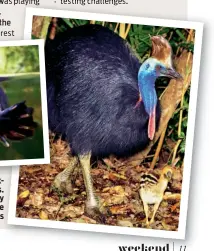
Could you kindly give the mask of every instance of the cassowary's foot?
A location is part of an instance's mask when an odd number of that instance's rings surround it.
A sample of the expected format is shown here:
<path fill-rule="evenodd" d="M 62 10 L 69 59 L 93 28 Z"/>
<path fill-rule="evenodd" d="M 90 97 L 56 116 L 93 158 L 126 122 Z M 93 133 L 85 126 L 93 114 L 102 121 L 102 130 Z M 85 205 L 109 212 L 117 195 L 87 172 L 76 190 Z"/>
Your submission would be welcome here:
<path fill-rule="evenodd" d="M 54 188 L 61 192 L 66 193 L 67 193 L 71 194 L 73 191 L 72 182 L 71 184 L 72 177 L 75 167 L 77 167 L 78 163 L 78 159 L 76 157 L 72 157 L 68 167 L 66 168 L 60 173 L 56 176 L 54 181 L 52 185 L 53 187 Z"/>
<path fill-rule="evenodd" d="M 61 173 L 59 173 L 56 177 L 52 185 L 55 188 L 59 191 L 65 193 L 69 193 L 70 195 L 73 191 L 73 188 L 71 183 L 71 179 L 69 178 L 65 178 L 63 174 Z"/>
<path fill-rule="evenodd" d="M 104 215 L 101 211 L 102 211 L 102 206 L 101 208 L 99 200 L 97 197 L 90 200 L 87 200 L 86 203 L 86 214 L 90 217 L 97 221 L 97 222 L 101 224 L 105 224 L 106 220 L 105 216 Z"/>
<path fill-rule="evenodd" d="M 86 189 L 87 198 L 86 205 L 86 213 L 91 217 L 97 221 L 98 223 L 103 224 L 105 223 L 105 218 L 101 212 L 101 208 L 100 206 L 101 204 L 99 200 L 95 195 L 94 189 L 93 188 L 93 184 L 90 171 L 90 162 L 91 154 L 90 152 L 83 155 L 79 155 L 79 158 L 82 169 L 83 174 L 84 182 Z"/>

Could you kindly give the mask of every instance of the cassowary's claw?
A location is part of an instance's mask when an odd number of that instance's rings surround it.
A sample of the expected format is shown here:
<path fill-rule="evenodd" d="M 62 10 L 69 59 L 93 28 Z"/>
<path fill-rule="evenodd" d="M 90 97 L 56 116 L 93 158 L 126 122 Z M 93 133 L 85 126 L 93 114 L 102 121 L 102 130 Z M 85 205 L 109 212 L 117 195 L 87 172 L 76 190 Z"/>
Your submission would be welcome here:
<path fill-rule="evenodd" d="M 32 115 L 26 114 L 24 114 L 20 116 L 21 120 L 23 118 L 28 118 Z"/>
<path fill-rule="evenodd" d="M 33 130 L 35 129 L 28 126 L 21 125 L 17 128 L 27 130 Z"/>
<path fill-rule="evenodd" d="M 87 207 L 86 205 L 86 215 L 94 219 L 97 223 L 104 224 L 106 223 L 106 218 L 104 214 L 100 212 L 100 211 L 98 207 Z"/>
<path fill-rule="evenodd" d="M 5 147 L 10 147 L 10 144 L 9 144 L 4 136 L 0 136 L 0 140 L 3 144 Z"/>
<path fill-rule="evenodd" d="M 5 109 L 2 111 L 0 111 L 0 120 L 1 122 L 0 127 L 0 131 L 2 139 L 0 139 L 4 144 L 6 146 L 8 146 L 6 139 L 15 140 L 21 140 L 27 138 L 32 137 L 34 133 L 34 129 L 37 127 L 37 123 L 33 121 L 33 108 L 27 107 L 25 103 L 25 101 L 23 101 Z"/>
<path fill-rule="evenodd" d="M 86 208 L 85 210 L 87 215 L 95 220 L 99 223 L 101 224 L 105 224 L 106 220 L 106 218 L 104 214 L 103 215 L 104 209 L 102 205 L 99 197 L 97 196 L 93 196 L 95 197 L 89 197 L 86 202 Z"/>

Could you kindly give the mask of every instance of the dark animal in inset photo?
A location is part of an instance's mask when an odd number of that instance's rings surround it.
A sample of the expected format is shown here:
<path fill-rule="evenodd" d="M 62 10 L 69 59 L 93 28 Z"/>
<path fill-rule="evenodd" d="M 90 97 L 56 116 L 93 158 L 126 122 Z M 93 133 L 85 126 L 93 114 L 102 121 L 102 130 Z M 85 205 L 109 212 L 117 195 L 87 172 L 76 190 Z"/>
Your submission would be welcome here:
<path fill-rule="evenodd" d="M 99 200 L 95 194 L 90 171 L 91 158 L 98 157 L 106 157 L 113 155 L 120 157 L 127 157 L 144 149 L 153 139 L 159 125 L 161 110 L 155 87 L 156 80 L 160 77 L 165 77 L 177 79 L 182 79 L 181 75 L 173 68 L 171 47 L 168 41 L 161 36 L 151 37 L 152 43 L 152 55 L 142 63 L 140 61 L 127 42 L 115 33 L 107 28 L 99 25 L 83 25 L 58 34 L 54 40 L 47 39 L 45 48 L 49 126 L 51 131 L 61 135 L 69 143 L 73 157 L 65 170 L 57 175 L 53 185 L 60 191 L 72 193 L 72 174 L 76 166 L 81 166 L 87 195 L 86 208 L 87 213 L 93 217 L 98 217 L 102 223 L 104 218 L 100 212 Z"/>
<path fill-rule="evenodd" d="M 25 104 L 25 100 L 11 106 L 8 105 L 8 100 L 7 96 L 1 87 L 0 88 L 0 140 L 6 147 L 10 147 L 10 140 L 13 141 L 20 141 L 26 138 L 33 137 L 34 133 L 34 131 L 37 125 L 35 121 L 34 123 L 33 116 L 33 108 L 29 107 Z M 2 82 L 8 79 L 7 77 L 0 77 L 0 82 Z"/>

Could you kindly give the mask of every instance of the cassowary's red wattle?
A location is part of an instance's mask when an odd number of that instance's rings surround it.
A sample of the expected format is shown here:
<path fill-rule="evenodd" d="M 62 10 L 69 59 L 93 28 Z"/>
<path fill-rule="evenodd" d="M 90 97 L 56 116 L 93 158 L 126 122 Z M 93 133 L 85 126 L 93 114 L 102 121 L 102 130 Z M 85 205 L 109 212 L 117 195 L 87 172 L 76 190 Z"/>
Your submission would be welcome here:
<path fill-rule="evenodd" d="M 153 140 L 155 134 L 156 128 L 155 122 L 156 114 L 156 107 L 154 107 L 154 108 L 150 115 L 149 116 L 148 132 L 148 136 L 150 140 Z"/>

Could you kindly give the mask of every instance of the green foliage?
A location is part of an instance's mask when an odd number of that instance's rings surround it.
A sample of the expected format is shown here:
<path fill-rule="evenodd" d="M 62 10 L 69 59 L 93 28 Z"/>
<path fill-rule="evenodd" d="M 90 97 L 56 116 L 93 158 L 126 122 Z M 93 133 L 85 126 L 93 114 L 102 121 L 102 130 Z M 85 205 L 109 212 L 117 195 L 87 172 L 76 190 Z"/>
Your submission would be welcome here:
<path fill-rule="evenodd" d="M 0 59 L 1 57 L 0 64 L 0 73 L 4 74 L 15 73 L 39 72 L 39 57 L 38 48 L 37 44 L 32 46 L 20 46 L 4 47 L 0 47 Z"/>

